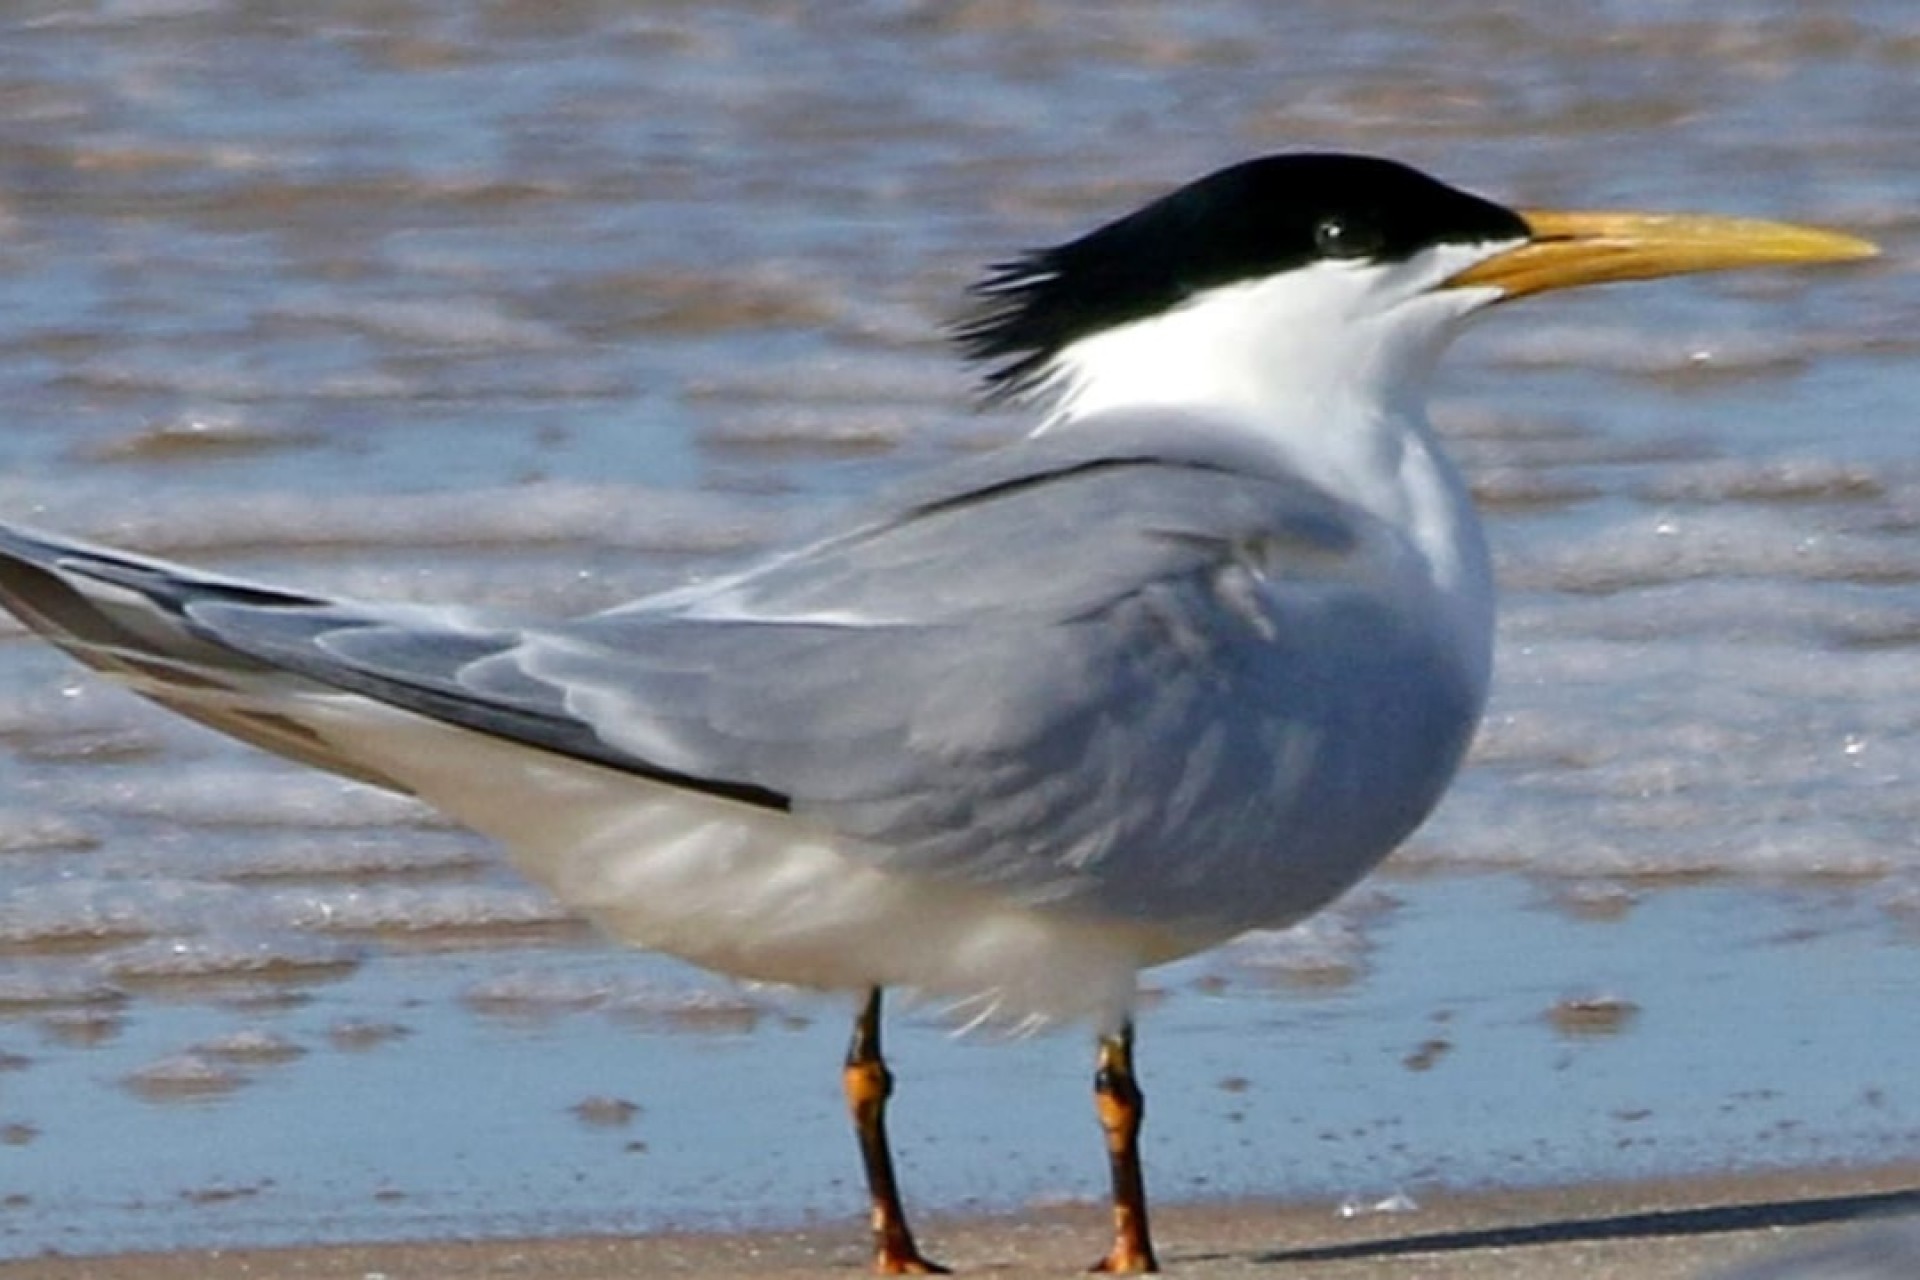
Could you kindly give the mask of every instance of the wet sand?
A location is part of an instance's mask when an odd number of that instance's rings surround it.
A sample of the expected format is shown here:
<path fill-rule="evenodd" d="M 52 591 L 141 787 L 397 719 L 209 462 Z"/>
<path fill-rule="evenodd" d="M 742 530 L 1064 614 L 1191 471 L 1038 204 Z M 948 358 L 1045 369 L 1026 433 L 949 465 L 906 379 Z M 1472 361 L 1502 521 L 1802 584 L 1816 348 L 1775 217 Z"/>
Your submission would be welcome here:
<path fill-rule="evenodd" d="M 1757 1256 L 1815 1241 L 1881 1215 L 1920 1213 L 1920 1164 L 1878 1168 L 1804 1170 L 1623 1184 L 1438 1195 L 1411 1212 L 1340 1217 L 1325 1207 L 1259 1203 L 1165 1208 L 1156 1229 L 1166 1271 L 1200 1277 L 1279 1276 L 1334 1280 L 1381 1276 L 1657 1279 L 1708 1277 Z M 43 1257 L 0 1268 L 18 1280 L 214 1280 L 236 1277 L 546 1277 L 594 1280 L 673 1274 L 706 1277 L 828 1277 L 865 1271 L 858 1224 L 851 1220 L 799 1231 L 426 1242 L 137 1254 L 93 1258 Z M 928 1222 L 921 1232 L 927 1252 L 962 1271 L 1014 1277 L 1078 1273 L 1102 1246 L 1102 1210 L 1091 1204 L 1002 1217 Z"/>

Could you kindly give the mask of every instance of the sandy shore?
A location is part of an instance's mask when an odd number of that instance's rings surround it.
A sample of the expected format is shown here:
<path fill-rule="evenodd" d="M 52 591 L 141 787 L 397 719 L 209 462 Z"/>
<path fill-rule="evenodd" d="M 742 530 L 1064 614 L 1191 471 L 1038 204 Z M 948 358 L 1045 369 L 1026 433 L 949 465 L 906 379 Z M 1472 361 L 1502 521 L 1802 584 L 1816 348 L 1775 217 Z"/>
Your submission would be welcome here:
<path fill-rule="evenodd" d="M 1698 1278 L 1771 1250 L 1822 1238 L 1867 1218 L 1889 1213 L 1920 1213 L 1920 1165 L 1864 1170 L 1816 1170 L 1631 1184 L 1436 1196 L 1414 1212 L 1340 1218 L 1323 1206 L 1249 1204 L 1167 1207 L 1157 1218 L 1163 1262 L 1171 1273 L 1200 1277 L 1280 1276 L 1332 1280 L 1385 1276 L 1660 1279 Z M 842 1277 L 865 1270 L 857 1223 L 802 1231 L 470 1242 L 449 1241 L 36 1259 L 7 1265 L 4 1273 L 21 1280 L 225 1280 L 231 1276 L 409 1280 L 433 1277 L 493 1277 L 625 1280 L 663 1274 L 709 1277 Z M 1078 1273 L 1102 1246 L 1102 1213 L 1091 1205 L 998 1219 L 930 1221 L 921 1233 L 928 1252 L 960 1270 L 1016 1278 Z"/>

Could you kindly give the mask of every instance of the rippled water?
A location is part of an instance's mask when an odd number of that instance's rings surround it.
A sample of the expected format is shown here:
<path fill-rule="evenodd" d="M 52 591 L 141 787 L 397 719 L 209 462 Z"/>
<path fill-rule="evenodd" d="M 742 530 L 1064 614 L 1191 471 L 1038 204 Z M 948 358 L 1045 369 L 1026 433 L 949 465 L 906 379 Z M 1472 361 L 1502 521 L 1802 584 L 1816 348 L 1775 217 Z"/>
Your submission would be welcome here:
<path fill-rule="evenodd" d="M 1603 5 L 720 4 L 372 2 L 284 9 L 213 0 L 16 4 L 0 20 L 0 507 L 9 517 L 325 590 L 563 610 L 596 607 L 775 539 L 830 502 L 1020 429 L 968 409 L 968 381 L 937 336 L 980 263 L 1069 233 L 1245 153 L 1304 145 L 1387 151 L 1514 203 L 1699 208 L 1831 222 L 1881 239 L 1887 257 L 1856 269 L 1682 282 L 1516 307 L 1461 344 L 1435 407 L 1489 510 L 1506 597 L 1496 701 L 1468 777 L 1387 874 L 1326 920 L 1174 969 L 1144 1022 L 1159 1183 L 1168 1195 L 1364 1193 L 1401 1186 L 1914 1155 L 1920 1108 L 1911 1069 L 1920 893 L 1920 290 L 1911 261 L 1920 236 L 1920 31 L 1900 4 Z M 857 1201 L 833 1075 L 842 1008 L 747 991 L 601 945 L 470 838 L 401 801 L 259 758 L 87 679 L 8 624 L 0 636 L 0 1248 L 12 1253 L 251 1239 L 636 1227 L 842 1214 Z M 907 1028 L 900 1130 L 912 1188 L 947 1209 L 1088 1194 L 1099 1184 L 1075 1043 L 949 1044 L 931 1019 Z"/>

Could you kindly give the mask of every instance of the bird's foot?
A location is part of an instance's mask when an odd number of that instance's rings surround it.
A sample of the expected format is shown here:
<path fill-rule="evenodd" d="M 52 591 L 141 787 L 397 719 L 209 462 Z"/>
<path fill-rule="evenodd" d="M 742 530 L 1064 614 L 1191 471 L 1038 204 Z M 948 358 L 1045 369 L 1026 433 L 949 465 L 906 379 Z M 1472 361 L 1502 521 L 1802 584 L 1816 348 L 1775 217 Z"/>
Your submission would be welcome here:
<path fill-rule="evenodd" d="M 1107 1254 L 1088 1269 L 1091 1274 L 1132 1275 L 1158 1273 L 1159 1267 L 1150 1247 L 1141 1242 L 1118 1238 Z"/>
<path fill-rule="evenodd" d="M 925 1258 L 910 1244 L 902 1248 L 882 1247 L 876 1251 L 873 1269 L 877 1275 L 942 1275 L 951 1274 L 950 1269 Z"/>

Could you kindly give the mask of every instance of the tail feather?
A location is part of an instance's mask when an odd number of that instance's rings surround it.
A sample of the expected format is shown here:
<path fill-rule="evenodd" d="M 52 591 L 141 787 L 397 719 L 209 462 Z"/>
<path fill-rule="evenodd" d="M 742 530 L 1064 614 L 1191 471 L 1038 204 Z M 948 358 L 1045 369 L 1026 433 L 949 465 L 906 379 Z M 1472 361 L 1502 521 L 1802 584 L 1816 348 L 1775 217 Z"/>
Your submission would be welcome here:
<path fill-rule="evenodd" d="M 338 695 L 324 686 L 207 639 L 186 617 L 186 602 L 222 599 L 235 603 L 297 607 L 325 606 L 324 600 L 0 524 L 0 602 L 26 625 L 81 662 L 111 676 L 139 694 L 179 714 L 263 749 L 386 789 L 404 792 L 409 788 L 343 754 L 286 711 L 296 699 Z"/>
<path fill-rule="evenodd" d="M 319 598 L 0 525 L 0 603 L 68 653 L 168 708 L 244 740 L 319 767 L 404 792 L 412 791 L 379 766 L 365 764 L 350 737 L 354 728 L 395 715 L 415 716 L 753 806 L 787 810 L 787 796 L 723 771 L 693 773 L 645 758 L 601 737 L 597 725 L 575 713 L 566 684 L 546 681 L 522 669 L 512 655 L 526 634 L 520 627 L 469 610 L 373 605 Z"/>

